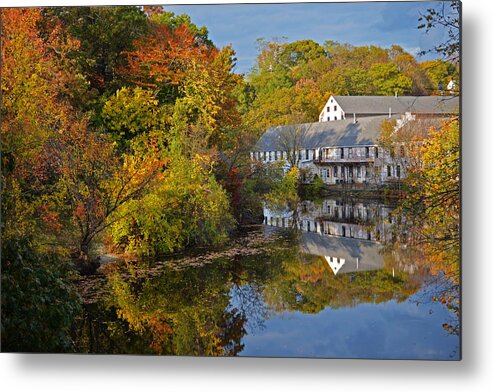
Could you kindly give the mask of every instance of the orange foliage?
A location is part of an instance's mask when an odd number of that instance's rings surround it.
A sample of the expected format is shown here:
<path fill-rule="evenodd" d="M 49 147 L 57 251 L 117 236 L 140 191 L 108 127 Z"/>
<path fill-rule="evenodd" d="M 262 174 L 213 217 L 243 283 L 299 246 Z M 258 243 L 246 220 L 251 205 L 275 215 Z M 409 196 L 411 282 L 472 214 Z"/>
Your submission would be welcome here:
<path fill-rule="evenodd" d="M 172 29 L 165 25 L 159 24 L 153 24 L 151 34 L 138 39 L 134 43 L 136 49 L 132 52 L 126 52 L 128 63 L 127 67 L 119 69 L 119 73 L 132 79 L 138 84 L 143 86 L 154 87 L 163 84 L 179 84 L 185 76 L 190 63 L 193 58 L 198 63 L 205 62 L 210 62 L 217 53 L 217 49 L 200 45 L 196 38 L 188 29 L 186 25 L 179 25 L 176 29 Z"/>

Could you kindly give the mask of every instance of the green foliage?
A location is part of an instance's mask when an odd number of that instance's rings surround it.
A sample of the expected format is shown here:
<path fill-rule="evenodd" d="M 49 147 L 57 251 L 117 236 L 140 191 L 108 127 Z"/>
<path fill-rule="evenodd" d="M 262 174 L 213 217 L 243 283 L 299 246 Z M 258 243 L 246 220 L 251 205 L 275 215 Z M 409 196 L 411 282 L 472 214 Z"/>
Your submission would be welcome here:
<path fill-rule="evenodd" d="M 280 60 L 284 65 L 288 67 L 292 67 L 321 57 L 325 57 L 326 53 L 324 49 L 317 43 L 312 40 L 301 40 L 286 44 L 282 47 L 282 51 L 280 56 Z"/>
<path fill-rule="evenodd" d="M 105 129 L 111 133 L 118 142 L 127 141 L 140 134 L 156 130 L 160 124 L 158 101 L 154 96 L 152 92 L 148 90 L 143 90 L 141 87 L 129 88 L 124 87 L 117 91 L 115 95 L 109 98 L 104 105 L 101 116 Z"/>
<path fill-rule="evenodd" d="M 387 96 L 396 94 L 402 95 L 411 91 L 412 81 L 409 77 L 400 74 L 399 70 L 396 64 L 392 63 L 384 63 L 380 64 L 376 64 L 372 65 L 369 71 L 369 77 L 373 84 L 376 90 L 375 91 L 377 95 L 383 95 Z"/>
<path fill-rule="evenodd" d="M 453 79 L 458 85 L 459 81 L 459 73 L 457 68 L 453 64 L 440 59 L 435 60 L 431 60 L 424 62 L 420 64 L 421 67 L 428 76 L 431 81 L 431 91 L 438 91 L 446 89 L 449 82 Z"/>
<path fill-rule="evenodd" d="M 284 209 L 287 205 L 291 209 L 299 200 L 298 192 L 299 172 L 298 168 L 296 166 L 291 168 L 279 182 L 275 183 L 273 189 L 267 194 L 264 197 L 265 202 L 269 209 L 274 210 Z"/>
<path fill-rule="evenodd" d="M 101 93 L 108 89 L 113 92 L 121 86 L 122 81 L 118 79 L 116 69 L 125 65 L 125 51 L 133 50 L 133 41 L 147 32 L 148 28 L 144 12 L 138 7 L 132 6 L 116 6 L 114 7 L 59 7 L 47 9 L 45 13 L 47 17 L 56 16 L 64 23 L 68 31 L 72 36 L 80 41 L 80 49 L 75 53 L 79 68 L 90 82 L 91 86 L 97 89 Z"/>
<path fill-rule="evenodd" d="M 80 298 L 71 283 L 71 270 L 67 263 L 54 255 L 42 255 L 37 253 L 27 239 L 18 239 L 6 242 L 2 240 L 2 275 L 1 279 L 2 327 L 1 331 L 2 343 L 2 351 L 25 352 L 66 352 L 72 350 L 72 342 L 70 336 L 70 332 L 73 321 L 80 311 Z"/>
<path fill-rule="evenodd" d="M 177 15 L 172 12 L 162 10 L 150 16 L 150 20 L 155 23 L 165 25 L 172 29 L 176 29 L 179 25 L 185 25 L 190 33 L 192 33 L 200 43 L 214 48 L 213 42 L 209 39 L 208 34 L 208 30 L 206 26 L 199 27 L 192 22 L 190 16 L 186 14 Z"/>
<path fill-rule="evenodd" d="M 314 197 L 320 196 L 326 187 L 324 182 L 323 181 L 316 173 L 313 179 L 309 185 L 306 185 L 304 190 L 305 194 L 316 196 Z"/>
<path fill-rule="evenodd" d="M 233 226 L 233 220 L 229 212 L 229 200 L 223 189 L 215 180 L 211 172 L 211 164 L 207 158 L 197 155 L 194 159 L 190 160 L 186 158 L 178 157 L 173 158 L 163 179 L 149 192 L 138 200 L 134 200 L 123 208 L 120 213 L 122 218 L 115 223 L 111 231 L 114 243 L 126 252 L 151 255 L 174 252 L 190 245 L 217 245 L 222 243 L 228 238 L 228 232 Z"/>

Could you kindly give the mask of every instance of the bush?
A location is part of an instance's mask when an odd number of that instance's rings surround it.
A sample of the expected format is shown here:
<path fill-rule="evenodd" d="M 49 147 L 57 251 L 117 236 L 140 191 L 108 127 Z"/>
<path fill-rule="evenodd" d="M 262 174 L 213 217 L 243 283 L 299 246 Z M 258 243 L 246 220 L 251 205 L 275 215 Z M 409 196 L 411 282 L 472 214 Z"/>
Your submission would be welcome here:
<path fill-rule="evenodd" d="M 56 255 L 40 255 L 35 252 L 28 240 L 12 240 L 3 242 L 2 251 L 2 264 L 1 291 L 2 316 L 1 337 L 2 351 L 19 352 L 72 352 L 72 342 L 70 336 L 70 331 L 74 320 L 80 311 L 81 300 L 70 281 L 71 269 L 67 262 L 62 262 Z"/>
<path fill-rule="evenodd" d="M 179 159 L 172 163 L 161 183 L 145 196 L 139 200 L 133 200 L 121 209 L 122 218 L 113 225 L 111 232 L 114 243 L 121 251 L 143 255 L 152 255 L 177 251 L 189 245 L 218 245 L 227 240 L 229 231 L 234 227 L 234 220 L 230 213 L 229 201 L 226 193 L 206 167 L 197 159 L 190 161 L 186 159 Z"/>

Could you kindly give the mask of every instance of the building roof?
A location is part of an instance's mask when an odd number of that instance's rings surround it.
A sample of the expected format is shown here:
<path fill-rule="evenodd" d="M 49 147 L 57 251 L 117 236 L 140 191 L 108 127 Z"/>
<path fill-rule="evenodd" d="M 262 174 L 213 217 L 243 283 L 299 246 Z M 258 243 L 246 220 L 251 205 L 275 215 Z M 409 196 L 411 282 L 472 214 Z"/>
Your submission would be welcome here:
<path fill-rule="evenodd" d="M 336 257 L 344 260 L 344 264 L 340 268 L 339 273 L 344 273 L 362 271 L 366 271 L 382 269 L 384 265 L 384 258 L 382 252 L 382 245 L 376 242 L 360 240 L 352 238 L 327 236 L 316 233 L 308 233 L 304 232 L 301 236 L 300 243 L 300 248 L 301 252 L 309 254 L 327 257 Z"/>
<path fill-rule="evenodd" d="M 451 114 L 459 112 L 459 97 L 453 96 L 359 96 L 333 96 L 343 111 L 347 114 L 388 114 L 390 108 L 392 114 L 396 113 L 403 114 L 407 112 L 415 113 L 438 114 Z"/>
<path fill-rule="evenodd" d="M 330 146 L 369 146 L 378 144 L 378 140 L 380 135 L 382 122 L 389 119 L 388 115 L 364 117 L 358 119 L 355 124 L 352 119 L 334 121 L 299 124 L 293 124 L 284 126 L 270 127 L 259 140 L 255 146 L 254 151 L 279 151 L 286 150 L 286 145 L 291 140 L 298 139 L 296 147 L 303 149 L 312 149 Z M 398 120 L 401 116 L 394 115 L 392 119 Z"/>

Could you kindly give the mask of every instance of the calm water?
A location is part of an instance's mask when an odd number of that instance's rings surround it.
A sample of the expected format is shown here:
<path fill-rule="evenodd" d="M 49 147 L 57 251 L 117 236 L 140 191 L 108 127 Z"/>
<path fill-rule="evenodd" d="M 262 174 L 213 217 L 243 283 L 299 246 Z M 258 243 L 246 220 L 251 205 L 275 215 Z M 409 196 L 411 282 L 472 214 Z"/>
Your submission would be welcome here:
<path fill-rule="evenodd" d="M 392 247 L 394 218 L 392 208 L 373 202 L 325 200 L 321 203 L 303 202 L 296 211 L 265 211 L 264 225 L 250 228 L 231 249 L 214 252 L 199 252 L 151 262 L 141 262 L 113 268 L 98 295 L 88 305 L 76 337 L 78 349 L 85 352 L 161 354 L 170 355 L 218 355 L 343 358 L 394 358 L 455 360 L 460 354 L 458 310 L 451 298 L 457 298 L 457 287 L 436 268 L 432 268 L 420 251 L 409 246 Z"/>

